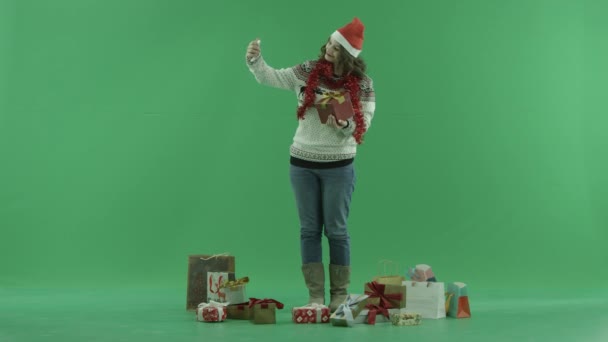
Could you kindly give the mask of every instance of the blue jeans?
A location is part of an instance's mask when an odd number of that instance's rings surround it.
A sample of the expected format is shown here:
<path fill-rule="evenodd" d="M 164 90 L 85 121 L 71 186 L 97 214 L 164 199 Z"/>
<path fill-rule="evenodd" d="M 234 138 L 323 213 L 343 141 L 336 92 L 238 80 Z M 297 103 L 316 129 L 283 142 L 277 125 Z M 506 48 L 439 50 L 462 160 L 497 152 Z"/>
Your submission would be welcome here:
<path fill-rule="evenodd" d="M 323 231 L 328 240 L 330 260 L 330 264 L 350 266 L 350 236 L 347 228 L 347 224 L 352 194 L 354 190 L 356 178 L 354 168 L 354 163 L 344 166 L 327 169 L 311 169 L 290 165 L 290 178 L 296 201 L 300 224 L 301 252 L 302 264 L 322 262 L 322 237 Z"/>

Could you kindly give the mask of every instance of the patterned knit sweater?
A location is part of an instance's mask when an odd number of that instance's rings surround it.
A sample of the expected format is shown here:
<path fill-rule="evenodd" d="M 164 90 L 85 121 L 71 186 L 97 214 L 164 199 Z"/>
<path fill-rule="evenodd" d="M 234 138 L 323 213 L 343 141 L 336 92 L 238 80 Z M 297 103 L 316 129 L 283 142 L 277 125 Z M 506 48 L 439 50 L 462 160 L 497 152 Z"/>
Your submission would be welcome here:
<path fill-rule="evenodd" d="M 304 119 L 299 121 L 290 149 L 290 153 L 292 157 L 314 162 L 328 162 L 354 158 L 357 151 L 357 144 L 353 135 L 356 124 L 352 117 L 349 121 L 349 125 L 345 128 L 337 128 L 322 123 L 315 108 L 312 106 L 306 109 Z M 273 68 L 266 63 L 261 55 L 255 60 L 246 62 L 249 69 L 253 74 L 258 83 L 269 86 L 294 91 L 299 105 L 304 102 L 304 92 L 309 74 L 313 69 L 316 61 L 306 61 L 293 67 L 278 69 Z M 375 97 L 372 79 L 366 76 L 360 83 L 360 104 L 367 130 L 369 130 L 375 109 Z M 317 97 L 315 102 L 319 101 L 325 93 L 331 90 L 320 80 L 319 85 L 315 92 Z M 295 109 L 288 113 L 296 118 Z"/>

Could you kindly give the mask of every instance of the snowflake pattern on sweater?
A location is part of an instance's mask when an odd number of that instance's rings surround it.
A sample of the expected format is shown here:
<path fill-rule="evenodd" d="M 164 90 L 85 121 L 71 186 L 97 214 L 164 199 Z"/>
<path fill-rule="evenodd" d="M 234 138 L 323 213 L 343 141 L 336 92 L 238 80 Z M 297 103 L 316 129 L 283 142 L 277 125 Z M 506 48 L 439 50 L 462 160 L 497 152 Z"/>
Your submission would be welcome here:
<path fill-rule="evenodd" d="M 306 110 L 304 120 L 298 120 L 298 125 L 290 149 L 291 156 L 301 159 L 316 162 L 326 162 L 354 158 L 357 151 L 357 144 L 352 134 L 355 129 L 356 122 L 351 118 L 348 127 L 344 129 L 339 129 L 322 123 L 316 110 L 313 106 Z M 261 55 L 254 62 L 246 61 L 247 65 L 258 83 L 280 89 L 290 90 L 294 92 L 299 106 L 303 103 L 307 80 L 317 61 L 305 61 L 292 67 L 276 69 L 266 63 Z M 366 76 L 359 84 L 360 88 L 359 98 L 366 127 L 369 131 L 375 110 L 375 96 L 372 79 Z M 319 86 L 315 90 L 316 98 L 315 102 L 319 101 L 326 92 L 333 91 L 344 91 L 344 89 L 331 89 L 319 81 Z M 295 116 L 295 109 L 287 113 Z"/>

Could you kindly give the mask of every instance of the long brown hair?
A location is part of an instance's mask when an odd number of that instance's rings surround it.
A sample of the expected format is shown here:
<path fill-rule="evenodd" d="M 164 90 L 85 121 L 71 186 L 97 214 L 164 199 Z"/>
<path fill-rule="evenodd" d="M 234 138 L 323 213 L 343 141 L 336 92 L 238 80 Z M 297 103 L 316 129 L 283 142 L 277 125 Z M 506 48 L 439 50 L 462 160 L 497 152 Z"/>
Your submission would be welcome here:
<path fill-rule="evenodd" d="M 334 64 L 324 59 L 325 51 L 325 44 L 321 48 L 321 54 L 316 62 L 307 79 L 303 103 L 297 108 L 297 115 L 298 119 L 304 119 L 305 111 L 315 102 L 315 90 L 322 77 L 324 83 L 331 88 L 344 87 L 350 94 L 354 112 L 355 129 L 352 134 L 358 144 L 363 143 L 363 136 L 367 129 L 364 119 L 360 101 L 360 81 L 365 78 L 366 63 L 360 58 L 356 58 L 351 55 L 340 45 L 340 51 L 338 63 L 342 68 L 343 76 L 336 80 L 332 78 Z"/>
<path fill-rule="evenodd" d="M 360 57 L 355 57 L 350 54 L 342 45 L 338 45 L 340 53 L 339 54 L 337 63 L 339 68 L 343 71 L 343 76 L 350 74 L 349 73 L 361 79 L 365 78 L 365 73 L 367 69 L 367 66 L 364 60 Z M 330 39 L 328 38 L 327 42 L 321 47 L 320 52 L 319 58 L 323 58 L 326 52 L 326 46 Z"/>

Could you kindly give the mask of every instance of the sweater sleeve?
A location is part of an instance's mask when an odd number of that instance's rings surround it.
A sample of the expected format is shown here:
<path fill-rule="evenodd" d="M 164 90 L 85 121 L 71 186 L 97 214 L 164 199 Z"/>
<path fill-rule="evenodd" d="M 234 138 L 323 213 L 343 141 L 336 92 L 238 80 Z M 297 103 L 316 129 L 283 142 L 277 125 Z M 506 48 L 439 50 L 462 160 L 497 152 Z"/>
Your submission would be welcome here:
<path fill-rule="evenodd" d="M 302 78 L 304 73 L 308 70 L 308 63 L 303 63 L 292 67 L 276 69 L 268 65 L 261 55 L 256 60 L 252 61 L 247 60 L 246 62 L 249 69 L 253 74 L 258 83 L 280 89 L 293 90 L 297 84 L 297 80 Z"/>
<path fill-rule="evenodd" d="M 360 84 L 360 92 L 359 94 L 361 109 L 366 127 L 366 130 L 369 130 L 375 111 L 375 92 L 373 86 L 373 81 L 369 78 L 365 78 Z M 348 127 L 341 130 L 343 134 L 347 136 L 352 135 L 356 127 L 356 123 L 353 118 L 350 118 Z"/>

